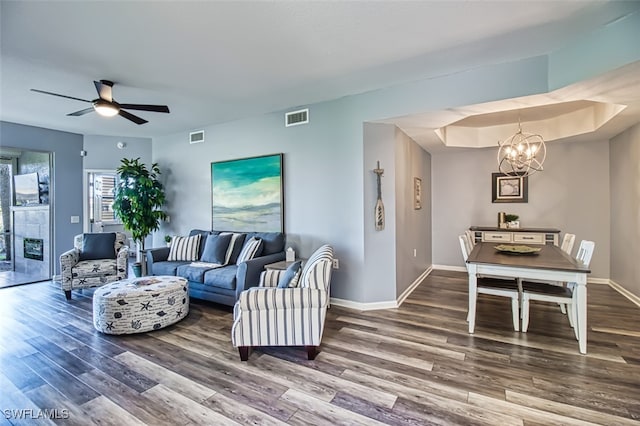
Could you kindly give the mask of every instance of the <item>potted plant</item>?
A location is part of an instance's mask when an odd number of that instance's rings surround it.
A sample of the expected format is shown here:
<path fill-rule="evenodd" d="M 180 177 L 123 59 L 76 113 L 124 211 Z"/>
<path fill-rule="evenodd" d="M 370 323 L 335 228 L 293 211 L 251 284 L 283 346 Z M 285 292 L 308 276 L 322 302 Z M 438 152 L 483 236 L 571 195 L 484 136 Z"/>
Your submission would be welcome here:
<path fill-rule="evenodd" d="M 153 163 L 149 170 L 146 165 L 140 162 L 140 158 L 132 159 L 123 158 L 117 172 L 119 179 L 115 189 L 115 200 L 113 204 L 114 213 L 122 222 L 125 229 L 131 232 L 133 238 L 137 245 L 136 262 L 134 266 L 134 274 L 141 266 L 141 256 L 144 249 L 144 240 L 150 233 L 159 229 L 160 221 L 166 219 L 167 215 L 161 208 L 165 201 L 165 195 L 163 185 L 159 180 L 160 170 L 157 163 Z"/>
<path fill-rule="evenodd" d="M 505 216 L 505 220 L 508 225 L 509 228 L 519 228 L 519 216 L 515 214 L 506 214 Z"/>
<path fill-rule="evenodd" d="M 164 240 L 166 242 L 167 246 L 170 246 L 172 239 L 173 238 L 169 235 L 165 235 Z"/>

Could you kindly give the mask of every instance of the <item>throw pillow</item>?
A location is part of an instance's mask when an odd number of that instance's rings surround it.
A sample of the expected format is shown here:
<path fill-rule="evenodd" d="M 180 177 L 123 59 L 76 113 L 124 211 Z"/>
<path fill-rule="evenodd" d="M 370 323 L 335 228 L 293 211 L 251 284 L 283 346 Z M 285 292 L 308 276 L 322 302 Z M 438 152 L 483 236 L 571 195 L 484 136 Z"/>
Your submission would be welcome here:
<path fill-rule="evenodd" d="M 169 255 L 167 261 L 194 261 L 198 260 L 198 251 L 201 237 L 200 233 L 189 237 L 183 237 L 175 236 L 172 238 Z"/>
<path fill-rule="evenodd" d="M 283 288 L 296 287 L 298 279 L 294 281 L 294 278 L 299 275 L 301 268 L 301 261 L 296 261 L 289 266 L 281 276 L 278 283 L 277 288 Z"/>
<path fill-rule="evenodd" d="M 231 264 L 235 264 L 239 255 L 240 251 L 242 250 L 246 235 L 247 234 L 241 233 L 220 233 L 223 234 L 227 234 L 231 235 L 231 240 L 228 247 L 225 259 L 225 265 Z"/>
<path fill-rule="evenodd" d="M 79 254 L 79 260 L 116 259 L 115 244 L 116 233 L 85 233 L 83 236 L 83 240 L 82 249 Z"/>
<path fill-rule="evenodd" d="M 255 257 L 259 256 L 262 250 L 262 240 L 256 237 L 252 237 L 245 243 L 238 257 L 237 262 L 238 264 L 252 259 Z"/>
<path fill-rule="evenodd" d="M 203 262 L 213 263 L 217 264 L 224 265 L 226 260 L 226 255 L 231 239 L 231 234 L 224 234 L 214 235 L 212 234 L 207 237 L 202 255 L 200 260 Z"/>

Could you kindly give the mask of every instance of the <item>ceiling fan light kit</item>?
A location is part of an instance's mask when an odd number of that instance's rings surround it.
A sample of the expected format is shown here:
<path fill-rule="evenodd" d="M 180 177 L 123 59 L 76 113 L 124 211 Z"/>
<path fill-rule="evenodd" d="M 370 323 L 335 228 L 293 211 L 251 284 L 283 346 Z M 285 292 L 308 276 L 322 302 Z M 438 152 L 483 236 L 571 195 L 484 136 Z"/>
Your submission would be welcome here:
<path fill-rule="evenodd" d="M 118 115 L 139 125 L 149 122 L 146 120 L 124 110 L 128 109 L 144 111 L 170 113 L 168 106 L 164 105 L 132 104 L 120 104 L 113 99 L 112 94 L 112 88 L 114 83 L 108 80 L 102 80 L 93 82 L 100 98 L 92 100 L 88 100 L 36 89 L 30 89 L 34 92 L 91 103 L 92 107 L 66 114 L 69 116 L 80 116 L 95 111 L 101 116 L 110 117 Z"/>
<path fill-rule="evenodd" d="M 93 107 L 97 113 L 105 117 L 110 117 L 114 116 L 118 114 L 120 110 L 119 106 L 115 105 L 112 101 L 112 104 L 101 99 L 100 99 L 93 102 Z"/>
<path fill-rule="evenodd" d="M 519 121 L 517 132 L 503 142 L 499 142 L 499 149 L 497 158 L 499 171 L 505 175 L 512 176 L 524 177 L 543 170 L 543 164 L 546 158 L 546 146 L 543 138 L 538 134 L 531 134 L 522 132 L 521 126 Z"/>

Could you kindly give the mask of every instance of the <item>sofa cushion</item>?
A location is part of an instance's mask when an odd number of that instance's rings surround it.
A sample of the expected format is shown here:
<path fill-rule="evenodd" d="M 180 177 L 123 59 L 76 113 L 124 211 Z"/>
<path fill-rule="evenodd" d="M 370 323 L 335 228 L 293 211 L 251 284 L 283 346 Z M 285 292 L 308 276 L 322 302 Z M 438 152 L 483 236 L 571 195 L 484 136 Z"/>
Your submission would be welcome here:
<path fill-rule="evenodd" d="M 168 260 L 171 261 L 194 261 L 198 259 L 201 236 L 200 233 L 189 237 L 182 237 L 176 236 L 172 238 Z"/>
<path fill-rule="evenodd" d="M 228 265 L 222 268 L 212 269 L 205 272 L 204 277 L 204 282 L 207 286 L 211 286 L 228 289 L 229 290 L 235 290 L 236 286 L 236 274 L 238 267 L 237 265 Z"/>
<path fill-rule="evenodd" d="M 247 241 L 246 241 L 237 259 L 237 263 L 245 262 L 254 258 L 260 256 L 263 247 L 263 243 L 261 239 L 256 237 L 252 237 Z"/>
<path fill-rule="evenodd" d="M 263 247 L 262 251 L 260 255 L 263 256 L 280 252 L 284 251 L 285 241 L 285 235 L 280 232 L 255 232 L 251 233 L 247 233 L 245 240 L 248 240 L 252 237 L 260 238 L 263 242 Z"/>
<path fill-rule="evenodd" d="M 182 265 L 189 264 L 188 262 L 174 261 L 162 261 L 158 262 L 154 262 L 152 267 L 153 269 L 153 274 L 158 276 L 161 275 L 166 275 L 175 276 L 178 267 Z"/>
<path fill-rule="evenodd" d="M 283 288 L 296 287 L 298 282 L 295 278 L 300 274 L 301 266 L 301 261 L 296 261 L 291 264 L 280 277 L 278 283 L 277 288 Z"/>
<path fill-rule="evenodd" d="M 79 260 L 86 260 L 109 259 L 116 259 L 115 245 L 116 233 L 84 233 L 83 238 L 82 249 L 79 254 Z"/>
<path fill-rule="evenodd" d="M 230 264 L 235 264 L 240 253 L 243 247 L 245 240 L 246 234 L 242 233 L 220 233 L 222 234 L 231 234 L 231 240 L 228 247 L 225 260 L 225 265 Z"/>
<path fill-rule="evenodd" d="M 214 263 L 224 265 L 226 261 L 227 250 L 232 237 L 232 235 L 228 233 L 224 234 L 210 234 L 207 236 L 205 245 L 200 260 L 203 262 Z"/>
<path fill-rule="evenodd" d="M 221 232 L 215 231 L 209 231 L 197 229 L 194 229 L 190 231 L 189 236 L 197 235 L 201 235 L 200 244 L 199 248 L 198 249 L 198 258 L 200 257 L 204 249 L 204 247 L 208 235 L 212 234 L 216 235 L 220 233 Z"/>
<path fill-rule="evenodd" d="M 206 272 L 212 270 L 211 266 L 195 266 L 191 264 L 186 264 L 178 267 L 176 273 L 179 276 L 185 278 L 190 281 L 197 282 L 204 282 L 204 276 Z M 215 269 L 219 268 L 214 268 Z"/>

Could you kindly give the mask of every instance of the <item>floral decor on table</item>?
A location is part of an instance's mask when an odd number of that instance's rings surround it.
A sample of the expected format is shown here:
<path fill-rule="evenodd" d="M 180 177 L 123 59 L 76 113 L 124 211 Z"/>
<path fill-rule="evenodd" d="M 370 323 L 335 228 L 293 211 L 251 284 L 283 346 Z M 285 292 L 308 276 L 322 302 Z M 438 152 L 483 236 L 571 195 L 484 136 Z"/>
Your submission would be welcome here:
<path fill-rule="evenodd" d="M 516 229 L 520 227 L 520 224 L 518 220 L 519 216 L 515 214 L 506 214 L 505 217 L 505 222 L 507 223 L 507 227 L 509 228 Z"/>

